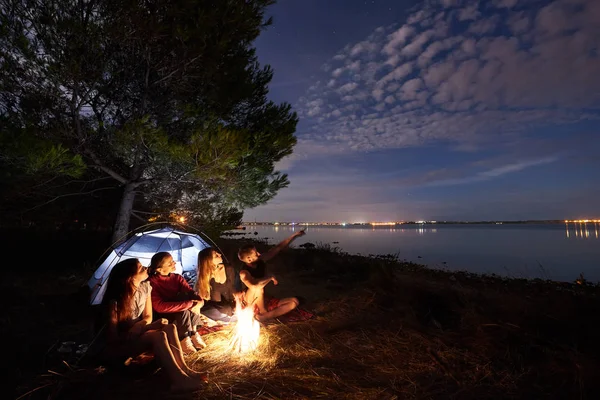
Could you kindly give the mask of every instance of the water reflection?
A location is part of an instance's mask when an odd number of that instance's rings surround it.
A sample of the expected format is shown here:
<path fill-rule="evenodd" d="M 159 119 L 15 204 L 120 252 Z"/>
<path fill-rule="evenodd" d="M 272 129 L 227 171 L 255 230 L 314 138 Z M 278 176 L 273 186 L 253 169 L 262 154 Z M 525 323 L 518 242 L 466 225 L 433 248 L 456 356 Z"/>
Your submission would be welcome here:
<path fill-rule="evenodd" d="M 600 239 L 600 223 L 596 222 L 586 223 L 588 222 L 573 222 L 570 224 L 565 222 L 565 232 L 566 238 L 576 238 L 587 239 L 591 238 Z"/>
<path fill-rule="evenodd" d="M 412 229 L 396 228 L 390 228 L 386 229 L 382 228 L 373 227 L 372 226 L 371 231 L 384 232 L 390 232 L 395 233 L 393 232 L 410 233 L 416 233 L 421 236 L 425 234 L 432 233 L 437 233 L 439 229 L 435 228 L 423 228 L 421 227 Z"/>

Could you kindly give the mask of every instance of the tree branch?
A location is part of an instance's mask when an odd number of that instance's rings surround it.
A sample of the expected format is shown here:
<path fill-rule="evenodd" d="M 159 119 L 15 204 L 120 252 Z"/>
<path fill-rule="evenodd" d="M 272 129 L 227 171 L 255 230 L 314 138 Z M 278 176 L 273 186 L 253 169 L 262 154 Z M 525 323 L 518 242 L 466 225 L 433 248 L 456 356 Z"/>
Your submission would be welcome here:
<path fill-rule="evenodd" d="M 134 217 L 140 221 L 145 223 L 149 222 L 147 220 L 143 218 L 136 214 L 136 212 L 132 210 L 130 215 Z"/>
<path fill-rule="evenodd" d="M 85 153 L 93 160 L 95 164 L 94 166 L 107 174 L 122 184 L 125 184 L 129 181 L 123 177 L 119 174 L 111 169 L 105 166 L 95 154 L 89 149 L 85 149 Z"/>
<path fill-rule="evenodd" d="M 140 214 L 155 215 L 159 215 L 163 213 L 159 212 L 150 212 L 138 210 L 133 210 L 131 211 Z"/>
<path fill-rule="evenodd" d="M 191 60 L 181 67 L 176 69 L 170 73 L 166 76 L 152 83 L 152 85 L 156 85 L 164 81 L 169 79 L 175 74 L 181 70 L 186 68 L 188 66 L 195 62 L 200 58 L 202 57 L 202 54 L 201 54 Z"/>

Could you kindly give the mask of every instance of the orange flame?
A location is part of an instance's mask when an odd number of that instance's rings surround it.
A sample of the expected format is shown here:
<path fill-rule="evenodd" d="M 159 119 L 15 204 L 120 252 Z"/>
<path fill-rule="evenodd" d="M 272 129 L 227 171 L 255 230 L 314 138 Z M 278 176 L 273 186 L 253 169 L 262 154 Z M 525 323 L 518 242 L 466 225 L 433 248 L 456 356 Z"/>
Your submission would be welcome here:
<path fill-rule="evenodd" d="M 260 325 L 254 316 L 254 311 L 253 307 L 242 307 L 242 303 L 238 301 L 236 305 L 236 310 L 235 314 L 237 318 L 237 322 L 234 328 L 234 334 L 232 340 L 232 346 L 234 351 L 241 352 L 246 352 L 255 350 L 258 345 L 260 334 Z"/>

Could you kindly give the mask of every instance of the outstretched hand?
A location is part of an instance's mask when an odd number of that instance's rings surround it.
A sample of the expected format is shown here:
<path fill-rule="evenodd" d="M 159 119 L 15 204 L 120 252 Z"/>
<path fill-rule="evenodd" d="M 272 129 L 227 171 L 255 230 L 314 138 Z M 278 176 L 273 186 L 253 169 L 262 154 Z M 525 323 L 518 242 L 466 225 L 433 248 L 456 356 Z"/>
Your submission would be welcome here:
<path fill-rule="evenodd" d="M 303 229 L 295 233 L 295 236 L 298 237 L 302 236 L 306 234 L 305 229 Z"/>
<path fill-rule="evenodd" d="M 244 294 L 246 294 L 242 291 L 238 292 L 233 293 L 234 301 L 239 304 L 243 306 L 245 306 L 245 301 Z"/>

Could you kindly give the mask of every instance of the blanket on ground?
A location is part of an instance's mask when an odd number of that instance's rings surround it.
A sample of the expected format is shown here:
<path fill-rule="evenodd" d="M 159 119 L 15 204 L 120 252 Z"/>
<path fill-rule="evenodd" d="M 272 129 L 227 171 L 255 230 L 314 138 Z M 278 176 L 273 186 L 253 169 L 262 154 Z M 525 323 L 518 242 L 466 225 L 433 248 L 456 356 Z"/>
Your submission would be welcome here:
<path fill-rule="evenodd" d="M 281 316 L 276 319 L 283 323 L 296 322 L 306 321 L 313 318 L 314 314 L 304 309 L 298 307 L 288 313 Z M 280 299 L 271 297 L 265 299 L 265 306 L 267 311 L 271 311 L 279 306 Z"/>

